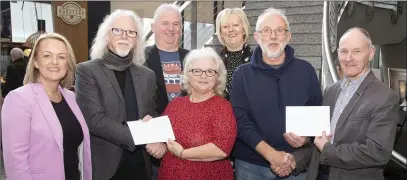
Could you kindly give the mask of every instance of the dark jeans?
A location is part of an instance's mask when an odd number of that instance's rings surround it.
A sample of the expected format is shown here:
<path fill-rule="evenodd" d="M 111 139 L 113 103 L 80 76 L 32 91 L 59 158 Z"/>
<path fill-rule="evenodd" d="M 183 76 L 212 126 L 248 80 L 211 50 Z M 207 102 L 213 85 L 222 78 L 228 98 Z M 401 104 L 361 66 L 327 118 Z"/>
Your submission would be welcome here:
<path fill-rule="evenodd" d="M 320 173 L 320 175 L 319 173 L 316 180 L 329 180 L 329 174 L 324 174 Z"/>

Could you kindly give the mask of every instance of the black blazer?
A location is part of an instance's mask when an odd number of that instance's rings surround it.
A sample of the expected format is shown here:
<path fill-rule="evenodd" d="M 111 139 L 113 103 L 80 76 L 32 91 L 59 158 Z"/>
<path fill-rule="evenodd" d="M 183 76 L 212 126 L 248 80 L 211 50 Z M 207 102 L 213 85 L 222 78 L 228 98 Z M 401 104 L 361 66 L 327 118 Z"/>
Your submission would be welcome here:
<path fill-rule="evenodd" d="M 19 58 L 21 59 L 17 59 L 10 64 L 7 68 L 5 78 L 5 82 L 2 87 L 2 96 L 4 97 L 11 91 L 23 85 L 23 80 L 25 75 L 26 69 L 26 64 L 24 60 L 25 59 Z"/>
<path fill-rule="evenodd" d="M 156 45 L 152 45 L 145 48 L 145 52 L 146 60 L 145 66 L 146 66 L 155 72 L 156 77 L 157 91 L 157 99 L 156 103 L 157 107 L 156 112 L 160 115 L 162 114 L 169 102 L 168 101 L 167 93 L 162 69 L 162 64 L 159 56 L 159 52 L 157 47 Z M 185 56 L 189 53 L 189 50 L 181 48 L 179 48 L 179 53 L 181 65 L 181 69 L 183 69 L 183 65 Z M 181 95 L 185 95 L 186 93 L 181 91 Z"/>

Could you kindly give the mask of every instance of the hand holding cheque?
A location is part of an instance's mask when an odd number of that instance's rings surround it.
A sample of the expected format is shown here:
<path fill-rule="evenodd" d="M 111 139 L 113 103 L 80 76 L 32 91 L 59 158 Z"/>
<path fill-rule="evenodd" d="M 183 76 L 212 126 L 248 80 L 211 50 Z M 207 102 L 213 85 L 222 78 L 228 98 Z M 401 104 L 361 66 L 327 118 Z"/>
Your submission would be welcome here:
<path fill-rule="evenodd" d="M 158 159 L 162 158 L 167 150 L 164 144 L 162 143 L 149 143 L 151 144 L 146 144 L 146 149 L 149 154 Z M 149 121 L 149 120 L 153 119 L 149 114 L 142 119 L 143 122 Z"/>
<path fill-rule="evenodd" d="M 330 135 L 326 136 L 326 132 L 330 133 L 330 110 L 328 106 L 286 106 L 286 131 L 283 135 L 285 139 L 292 147 L 296 148 L 300 148 L 305 145 L 311 143 L 310 137 L 315 137 L 314 143 L 317 148 L 321 151 L 324 145 L 330 141 Z M 280 151 L 276 151 L 269 161 L 270 162 L 270 166 L 274 173 L 281 177 L 285 177 L 291 174 L 291 173 L 296 167 L 296 162 L 294 157 L 292 154 Z"/>
<path fill-rule="evenodd" d="M 306 137 L 315 136 L 314 143 L 320 152 L 324 145 L 329 142 L 331 137 L 330 126 L 330 110 L 329 106 L 286 106 L 286 132 L 284 136 L 287 142 L 292 146 L 296 148 L 300 147 L 309 142 L 309 138 Z"/>
<path fill-rule="evenodd" d="M 160 158 L 164 155 L 167 150 L 165 142 L 169 139 L 175 139 L 171 124 L 169 120 L 168 116 L 164 116 L 153 118 L 147 114 L 142 121 L 133 121 L 127 122 L 133 138 L 135 145 L 146 144 L 146 149 L 148 153 L 156 158 Z"/>

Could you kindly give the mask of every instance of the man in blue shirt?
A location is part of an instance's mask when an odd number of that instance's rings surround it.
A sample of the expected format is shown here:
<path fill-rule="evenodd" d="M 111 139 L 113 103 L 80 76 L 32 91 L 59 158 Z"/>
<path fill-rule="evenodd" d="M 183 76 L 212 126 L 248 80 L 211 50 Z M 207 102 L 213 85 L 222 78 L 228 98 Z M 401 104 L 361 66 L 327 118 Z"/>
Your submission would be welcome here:
<path fill-rule="evenodd" d="M 156 45 L 149 46 L 145 48 L 146 62 L 146 66 L 155 72 L 157 88 L 157 102 L 156 100 L 158 114 L 162 114 L 169 102 L 173 99 L 181 94 L 181 75 L 183 67 L 182 63 L 184 58 L 189 51 L 185 49 L 179 48 L 179 40 L 182 28 L 181 17 L 178 6 L 171 4 L 164 4 L 159 6 L 155 12 L 152 25 L 152 29 Z M 152 157 L 153 169 L 153 179 L 156 178 L 157 169 L 160 165 L 160 161 Z"/>
<path fill-rule="evenodd" d="M 254 51 L 249 63 L 240 66 L 234 73 L 232 83 L 231 101 L 238 124 L 238 136 L 234 151 L 236 180 L 279 179 L 278 176 L 296 180 L 305 179 L 305 173 L 298 171 L 309 165 L 310 155 L 308 149 L 312 148 L 309 138 L 296 136 L 291 133 L 285 135 L 285 106 L 320 106 L 322 102 L 321 88 L 315 71 L 311 64 L 306 61 L 294 57 L 294 50 L 291 46 L 287 45 L 291 38 L 289 23 L 283 12 L 277 9 L 269 8 L 258 18 L 254 35 L 255 39 L 259 45 Z"/>
<path fill-rule="evenodd" d="M 154 34 L 155 45 L 149 46 L 145 48 L 146 60 L 146 66 L 151 69 L 156 73 L 156 78 L 158 90 L 157 91 L 157 112 L 161 114 L 169 102 L 176 97 L 180 95 L 181 89 L 180 75 L 182 71 L 182 63 L 184 58 L 189 51 L 179 47 L 179 40 L 182 28 L 181 19 L 181 15 L 178 10 L 178 6 L 171 4 L 163 4 L 155 10 L 152 26 L 152 30 Z"/>

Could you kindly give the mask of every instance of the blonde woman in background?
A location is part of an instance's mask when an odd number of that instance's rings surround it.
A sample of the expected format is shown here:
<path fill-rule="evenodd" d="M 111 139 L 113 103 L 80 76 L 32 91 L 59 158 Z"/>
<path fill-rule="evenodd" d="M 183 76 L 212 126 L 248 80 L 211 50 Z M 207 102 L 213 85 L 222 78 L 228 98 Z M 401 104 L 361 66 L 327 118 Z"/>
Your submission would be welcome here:
<path fill-rule="evenodd" d="M 252 54 L 252 50 L 247 44 L 249 33 L 250 25 L 248 21 L 247 17 L 245 13 L 242 9 L 238 8 L 226 8 L 220 12 L 217 16 L 216 21 L 216 34 L 221 44 L 224 46 L 222 51 L 220 52 L 220 56 L 224 62 L 227 72 L 227 80 L 225 92 L 225 98 L 229 100 L 229 95 L 232 89 L 231 85 L 232 79 L 232 75 L 235 69 L 242 64 L 249 62 Z"/>

